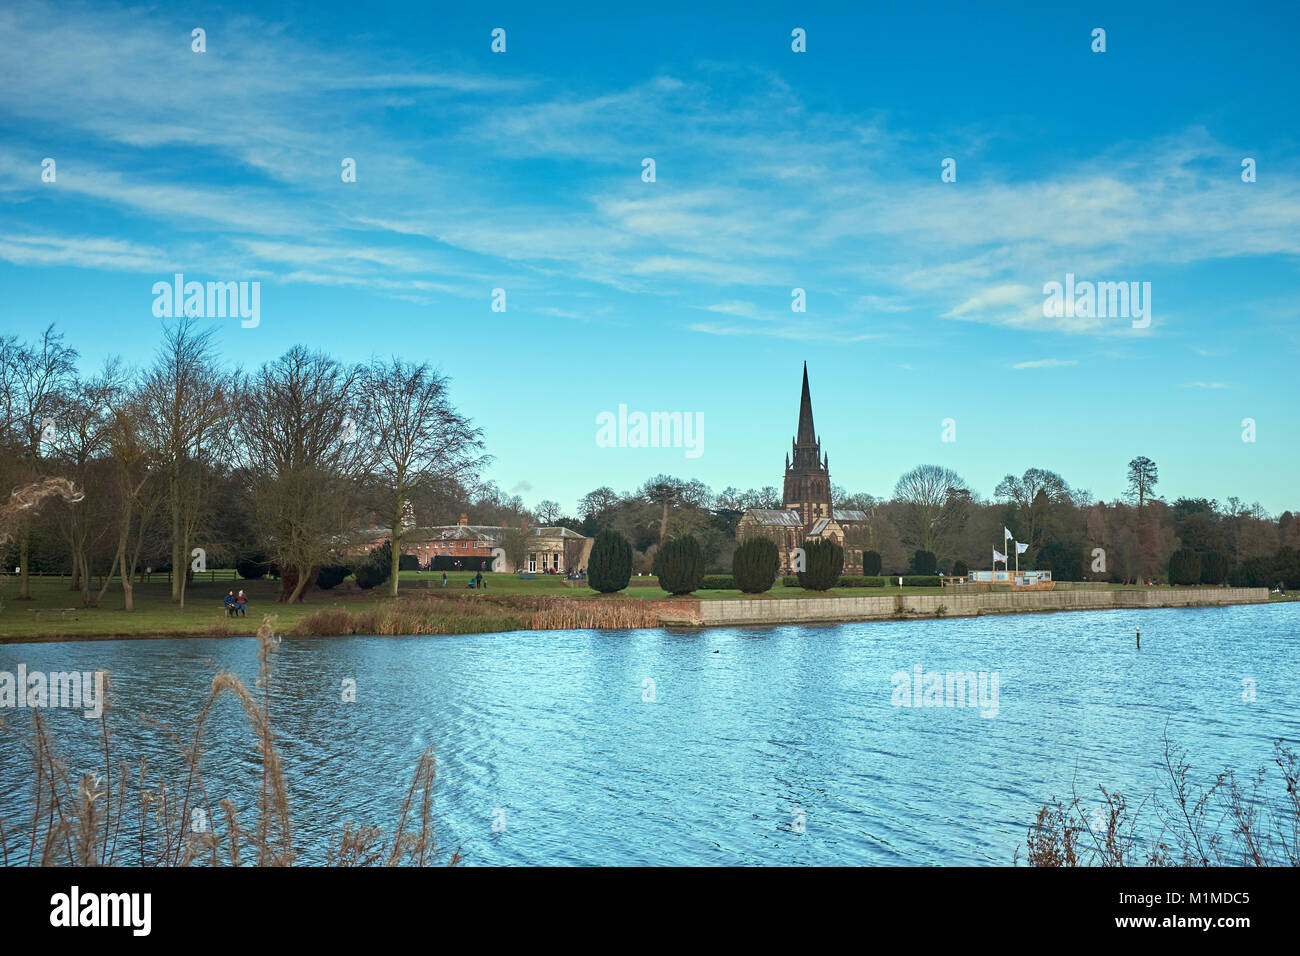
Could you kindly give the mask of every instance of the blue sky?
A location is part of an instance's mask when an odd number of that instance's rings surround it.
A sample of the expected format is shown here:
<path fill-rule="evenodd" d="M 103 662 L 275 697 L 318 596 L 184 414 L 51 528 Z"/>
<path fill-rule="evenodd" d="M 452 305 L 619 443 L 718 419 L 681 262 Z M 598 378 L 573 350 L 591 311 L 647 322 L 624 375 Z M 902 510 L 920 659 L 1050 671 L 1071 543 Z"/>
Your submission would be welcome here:
<path fill-rule="evenodd" d="M 1002 474 L 1045 466 L 1106 500 L 1122 493 L 1126 461 L 1141 453 L 1158 461 L 1161 494 L 1257 500 L 1272 512 L 1299 508 L 1296 371 L 1300 345 L 1300 163 L 1296 4 L 1013 4 L 993 13 L 968 3 L 805 5 L 655 4 L 626 9 L 497 4 L 458 13 L 425 3 L 345 4 L 89 6 L 16 2 L 0 10 L 0 327 L 25 336 L 55 321 L 91 368 L 111 354 L 144 363 L 159 340 L 151 286 L 180 272 L 197 281 L 260 280 L 261 324 L 216 318 L 225 357 L 252 368 L 302 341 L 349 360 L 389 354 L 430 360 L 452 378 L 454 400 L 484 428 L 495 482 L 532 503 L 552 497 L 567 507 L 598 484 L 628 490 L 659 471 L 737 488 L 776 484 L 795 425 L 801 362 L 808 361 L 817 422 L 836 484 L 882 496 L 916 463 L 947 464 L 987 497 Z M 1069 273 L 1091 281 L 1151 282 L 1152 320 L 1044 318 L 1042 286 Z M 703 413 L 704 450 L 597 447 L 596 415 L 618 409 Z M 42 158 L 57 160 L 57 182 L 41 182 Z M 342 158 L 357 160 L 357 182 L 341 182 Z M 807 312 L 790 311 L 792 288 L 806 289 Z M 1242 183 L 1242 158 L 1256 159 L 1258 181 Z M 207 52 L 191 52 L 192 28 L 206 29 Z M 807 31 L 807 53 L 791 52 L 793 28 Z M 957 160 L 957 182 L 940 182 L 944 158 Z M 506 289 L 507 312 L 491 312 L 492 289 Z M 1091 52 L 1093 28 L 1106 29 L 1106 53 Z M 506 53 L 490 52 L 495 27 L 506 29 Z M 656 182 L 642 182 L 642 158 L 656 160 Z M 940 441 L 944 418 L 956 421 L 956 442 Z M 1244 418 L 1256 421 L 1256 442 L 1241 441 Z"/>

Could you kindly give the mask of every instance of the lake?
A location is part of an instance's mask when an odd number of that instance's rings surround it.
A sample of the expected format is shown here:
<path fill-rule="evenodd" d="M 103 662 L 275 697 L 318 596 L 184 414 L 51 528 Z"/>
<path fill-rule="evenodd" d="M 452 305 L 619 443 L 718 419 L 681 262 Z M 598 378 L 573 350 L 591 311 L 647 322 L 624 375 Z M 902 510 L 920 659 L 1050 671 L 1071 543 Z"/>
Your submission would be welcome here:
<path fill-rule="evenodd" d="M 391 829 L 420 752 L 436 747 L 438 840 L 443 850 L 460 846 L 467 864 L 1010 864 L 1038 808 L 1053 796 L 1121 789 L 1134 803 L 1162 786 L 1163 732 L 1187 751 L 1200 781 L 1226 766 L 1245 774 L 1271 761 L 1273 738 L 1300 736 L 1300 605 L 1131 610 L 728 630 L 555 631 L 437 637 L 284 638 L 276 655 L 272 716 L 288 778 L 299 861 L 322 862 L 328 840 L 349 820 Z M 142 713 L 164 720 L 187 740 L 216 666 L 233 670 L 252 686 L 258 670 L 254 639 L 174 639 L 0 646 L 0 672 L 109 669 L 113 683 L 114 761 L 140 758 L 180 781 L 182 764 L 173 742 L 138 719 Z M 227 696 L 212 718 L 205 768 L 209 795 L 234 799 L 246 829 L 253 825 L 261 769 L 243 711 Z M 22 744 L 31 714 L 7 709 L 8 728 L 0 739 L 0 815 L 9 833 L 30 823 L 30 758 Z M 70 769 L 104 771 L 98 722 L 65 710 L 46 712 Z M 909 678 L 918 672 L 986 674 L 976 706 L 898 706 L 926 701 Z M 356 681 L 356 702 L 343 702 L 342 687 Z"/>

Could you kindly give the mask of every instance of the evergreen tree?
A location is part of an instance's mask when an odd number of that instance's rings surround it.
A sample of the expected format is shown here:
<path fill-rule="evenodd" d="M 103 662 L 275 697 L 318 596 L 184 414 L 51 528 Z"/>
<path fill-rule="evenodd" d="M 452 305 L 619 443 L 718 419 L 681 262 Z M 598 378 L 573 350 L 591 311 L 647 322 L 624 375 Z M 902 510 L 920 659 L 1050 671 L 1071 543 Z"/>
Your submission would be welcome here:
<path fill-rule="evenodd" d="M 1058 541 L 1050 541 L 1039 550 L 1034 563 L 1038 569 L 1050 571 L 1054 580 L 1063 581 L 1079 581 L 1083 579 L 1083 559 L 1080 551 L 1065 545 Z"/>
<path fill-rule="evenodd" d="M 1229 565 L 1226 556 L 1218 551 L 1207 551 L 1201 555 L 1201 563 L 1200 584 L 1220 585 L 1224 583 L 1228 577 Z"/>
<path fill-rule="evenodd" d="M 1201 557 L 1195 552 L 1186 548 L 1175 551 L 1171 556 L 1169 566 L 1169 581 L 1171 585 L 1194 585 L 1200 582 L 1201 570 Z"/>
<path fill-rule="evenodd" d="M 600 533 L 595 540 L 588 563 L 588 578 L 590 586 L 595 590 L 602 593 L 614 593 L 625 589 L 629 584 L 632 568 L 632 548 L 628 541 L 616 531 L 607 530 Z"/>
<path fill-rule="evenodd" d="M 688 594 L 698 589 L 703 581 L 704 563 L 699 543 L 692 535 L 666 541 L 656 552 L 653 569 L 663 590 L 674 595 Z"/>
<path fill-rule="evenodd" d="M 742 543 L 733 553 L 733 577 L 737 588 L 745 593 L 762 593 L 767 591 L 773 586 L 780 563 L 780 556 L 776 545 L 771 539 L 764 537 L 756 537 Z"/>
<path fill-rule="evenodd" d="M 343 565 L 329 565 L 321 568 L 317 576 L 317 588 L 324 590 L 329 590 L 341 583 L 351 572 L 351 568 Z"/>
<path fill-rule="evenodd" d="M 354 578 L 358 586 L 367 590 L 382 584 L 387 581 L 391 573 L 391 542 L 386 541 L 383 545 L 377 548 L 368 555 L 366 561 L 359 565 L 354 572 Z"/>
<path fill-rule="evenodd" d="M 843 569 L 844 557 L 843 547 L 831 540 L 814 540 L 805 542 L 803 546 L 806 557 L 806 570 L 797 574 L 800 586 L 807 590 L 825 591 L 837 585 Z"/>

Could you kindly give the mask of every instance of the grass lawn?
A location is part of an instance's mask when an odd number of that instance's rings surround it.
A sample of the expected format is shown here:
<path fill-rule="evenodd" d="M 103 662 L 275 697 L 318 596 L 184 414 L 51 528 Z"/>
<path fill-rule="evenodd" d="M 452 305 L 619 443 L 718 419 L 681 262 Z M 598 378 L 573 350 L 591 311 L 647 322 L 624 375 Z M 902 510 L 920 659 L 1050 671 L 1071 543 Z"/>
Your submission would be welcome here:
<path fill-rule="evenodd" d="M 386 598 L 385 587 L 363 592 L 352 588 L 310 592 L 301 605 L 278 605 L 278 581 L 198 580 L 187 588 L 185 609 L 173 605 L 165 576 L 135 585 L 135 611 L 124 612 L 122 590 L 114 583 L 97 609 L 80 607 L 80 593 L 68 590 L 66 578 L 32 577 L 32 601 L 17 601 L 17 579 L 9 574 L 0 578 L 0 642 L 139 636 L 206 635 L 252 635 L 268 612 L 277 616 L 277 630 L 284 633 L 309 614 L 328 608 L 360 610 Z M 570 587 L 561 576 L 539 575 L 530 581 L 503 574 L 487 574 L 487 595 L 546 595 L 575 599 L 607 599 L 586 587 Z M 901 593 L 899 588 L 838 588 L 823 595 L 778 585 L 762 596 L 767 599 L 814 598 L 824 600 L 854 596 L 883 596 Z M 403 592 L 441 590 L 441 572 L 401 572 L 400 587 Z M 651 578 L 633 577 L 630 587 L 610 599 L 669 599 Z M 247 618 L 228 618 L 221 600 L 228 589 L 245 589 L 250 601 Z M 448 572 L 448 591 L 475 594 L 465 587 L 472 572 Z M 736 590 L 704 591 L 691 596 L 703 600 L 734 600 L 747 596 Z M 902 588 L 904 594 L 942 594 L 934 588 Z M 1300 595 L 1292 594 L 1272 599 L 1296 600 Z"/>

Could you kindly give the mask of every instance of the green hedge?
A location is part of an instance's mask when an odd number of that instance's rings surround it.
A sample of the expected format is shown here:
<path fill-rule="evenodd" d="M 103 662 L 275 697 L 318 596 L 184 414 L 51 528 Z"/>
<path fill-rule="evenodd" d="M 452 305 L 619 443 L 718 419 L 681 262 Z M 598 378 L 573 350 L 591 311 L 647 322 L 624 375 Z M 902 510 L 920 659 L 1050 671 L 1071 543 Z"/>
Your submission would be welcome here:
<path fill-rule="evenodd" d="M 705 590 L 731 590 L 735 589 L 734 578 L 730 575 L 707 575 L 703 577 L 700 589 Z"/>
<path fill-rule="evenodd" d="M 854 576 L 846 575 L 840 577 L 836 586 L 843 588 L 881 588 L 893 586 L 897 587 L 897 577 L 871 576 Z M 939 586 L 939 577 L 904 577 L 908 586 Z M 801 587 L 797 575 L 786 575 L 781 578 L 782 587 Z"/>
<path fill-rule="evenodd" d="M 942 586 L 942 578 L 937 576 L 915 575 L 903 576 L 903 586 L 908 587 L 935 587 L 937 588 Z"/>

